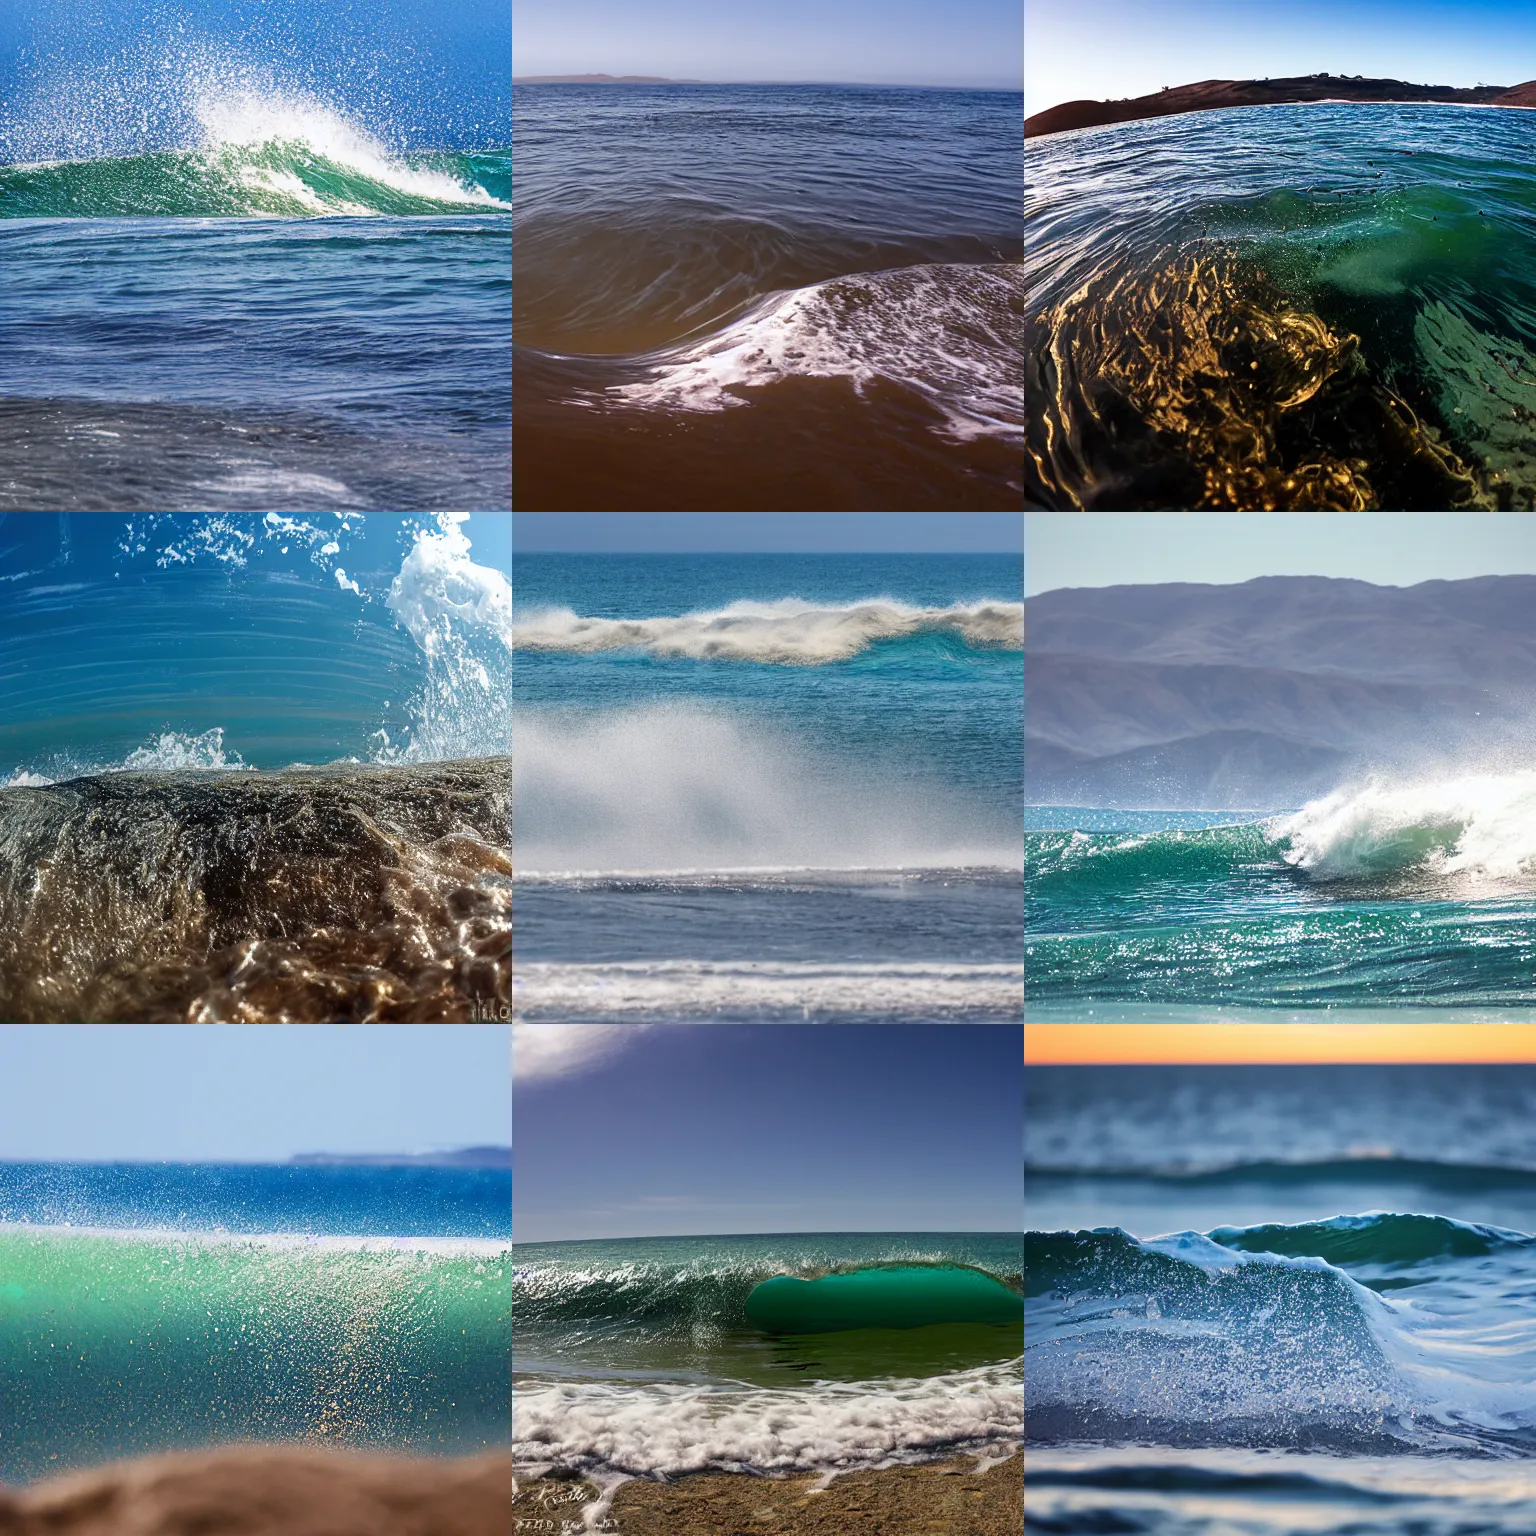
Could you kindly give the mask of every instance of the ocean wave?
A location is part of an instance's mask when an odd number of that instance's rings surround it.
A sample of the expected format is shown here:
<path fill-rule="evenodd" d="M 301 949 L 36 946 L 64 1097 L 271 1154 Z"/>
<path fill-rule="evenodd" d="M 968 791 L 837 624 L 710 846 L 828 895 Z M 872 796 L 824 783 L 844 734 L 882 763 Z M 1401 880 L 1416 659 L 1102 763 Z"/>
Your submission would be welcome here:
<path fill-rule="evenodd" d="M 1057 885 L 1108 891 L 1158 882 L 1176 882 L 1227 878 L 1245 867 L 1280 868 L 1286 844 L 1272 836 L 1263 822 L 1153 833 L 1059 831 L 1026 833 L 1026 873 L 1032 884 L 1049 887 Z"/>
<path fill-rule="evenodd" d="M 87 1451 L 95 1459 L 183 1445 L 189 1439 L 330 1439 L 342 1442 L 469 1446 L 504 1443 L 510 1372 L 510 1256 L 481 1250 L 282 1241 L 13 1228 L 0 1228 L 0 1268 L 6 1323 L 0 1339 L 6 1430 L 0 1461 L 7 1477 L 31 1476 Z"/>
<path fill-rule="evenodd" d="M 1022 1019 L 1025 971 L 1021 964 L 966 962 L 850 963 L 667 960 L 584 964 L 557 962 L 518 962 L 512 980 L 513 1017 L 523 1022 L 602 1020 L 647 1021 L 698 1019 L 813 1021 L 864 1019 L 982 1022 Z"/>
<path fill-rule="evenodd" d="M 792 1389 L 732 1389 L 658 1383 L 641 1385 L 600 1382 L 517 1384 L 513 1412 L 514 1461 L 522 1465 L 666 1476 L 711 1468 L 765 1473 L 900 1464 L 941 1458 L 965 1450 L 995 1450 L 1023 1439 L 1023 1407 L 1019 1366 L 1015 1362 L 935 1377 L 850 1384 L 824 1383 Z"/>
<path fill-rule="evenodd" d="M 523 649 L 581 654 L 620 649 L 642 649 L 653 656 L 810 666 L 845 661 L 881 643 L 926 634 L 954 637 L 969 648 L 1023 651 L 1023 604 L 992 600 L 938 607 L 921 607 L 886 598 L 824 606 L 792 597 L 769 602 L 736 601 L 719 610 L 637 619 L 583 617 L 566 608 L 542 609 L 512 622 L 512 646 Z"/>
<path fill-rule="evenodd" d="M 891 1243 L 855 1259 L 801 1252 L 795 1258 L 767 1255 L 681 1264 L 637 1261 L 561 1264 L 531 1263 L 514 1268 L 514 1304 L 520 1328 L 545 1329 L 591 1324 L 619 1324 L 627 1331 L 697 1341 L 702 1333 L 754 1328 L 745 1309 L 749 1294 L 764 1281 L 784 1276 L 813 1281 L 828 1275 L 862 1273 L 885 1268 L 964 1269 L 980 1273 L 1017 1291 L 1021 1281 L 1018 1273 L 995 1272 L 979 1264 L 961 1263 L 944 1249 L 909 1243 Z"/>
<path fill-rule="evenodd" d="M 1410 872 L 1453 881 L 1464 887 L 1478 883 L 1528 886 L 1536 882 L 1536 770 L 1502 775 L 1471 775 L 1403 785 L 1375 778 L 1362 786 L 1346 787 L 1270 824 L 1274 836 L 1282 841 L 1284 861 L 1318 881 L 1368 880 Z"/>
<path fill-rule="evenodd" d="M 645 409 L 713 413 L 750 403 L 742 391 L 765 388 L 792 378 L 848 379 L 857 393 L 894 386 L 917 395 L 938 413 L 937 434 L 961 441 L 990 437 L 1023 441 L 1023 388 L 1017 365 L 1023 342 L 1023 270 L 1001 265 L 920 266 L 842 277 L 761 299 L 746 313 L 711 335 L 625 361 L 642 370 L 642 378 L 607 386 L 605 396 Z"/>
<path fill-rule="evenodd" d="M 1140 1240 L 1117 1228 L 1025 1235 L 1026 1390 L 1032 1435 L 1043 1439 L 1322 1449 L 1355 1453 L 1443 1450 L 1483 1455 L 1536 1450 L 1536 1423 L 1525 1384 L 1536 1352 L 1536 1320 L 1526 1302 L 1535 1240 L 1519 1233 L 1422 1216 L 1375 1213 L 1292 1226 L 1274 1224 Z M 1413 1284 L 1410 1301 L 1379 1294 Z"/>
<path fill-rule="evenodd" d="M 508 156 L 443 152 L 397 156 L 358 137 L 351 143 L 324 138 L 317 144 L 294 126 L 295 136 L 193 150 L 166 150 L 131 156 L 0 167 L 0 218 L 217 217 L 294 217 L 440 214 L 510 208 L 494 191 L 508 178 Z"/>
<path fill-rule="evenodd" d="M 644 872 L 798 866 L 886 869 L 985 867 L 1018 869 L 1017 833 L 1007 818 L 962 789 L 926 778 L 901 783 L 881 762 L 827 760 L 771 726 L 694 703 L 674 702 L 575 716 L 526 710 L 513 717 L 514 857 L 519 874 L 596 870 Z"/>

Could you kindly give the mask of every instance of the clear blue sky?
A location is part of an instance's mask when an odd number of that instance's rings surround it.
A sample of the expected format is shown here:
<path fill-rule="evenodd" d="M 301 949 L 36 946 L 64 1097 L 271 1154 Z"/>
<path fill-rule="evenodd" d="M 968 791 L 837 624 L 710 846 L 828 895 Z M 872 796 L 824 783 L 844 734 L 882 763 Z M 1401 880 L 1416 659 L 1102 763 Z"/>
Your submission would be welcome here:
<path fill-rule="evenodd" d="M 1536 77 L 1536 7 L 1527 0 L 1158 0 L 1024 0 L 1026 44 L 1025 89 L 1027 110 L 1032 113 L 1066 100 L 1130 97 L 1204 79 L 1300 75 L 1326 71 L 1458 86 L 1492 83 L 1512 86 Z"/>
<path fill-rule="evenodd" d="M 632 552 L 659 551 L 719 552 L 734 551 L 779 552 L 1019 552 L 1022 546 L 1022 513 L 513 513 L 516 547 L 520 553 L 559 551 Z"/>
<path fill-rule="evenodd" d="M 344 1026 L 13 1025 L 0 1027 L 0 1160 L 284 1161 L 297 1152 L 417 1152 L 472 1145 L 510 1144 L 509 1031 L 498 1025 Z"/>
<path fill-rule="evenodd" d="M 1431 580 L 1503 574 L 1536 574 L 1536 517 L 1529 513 L 1034 513 L 1026 514 L 1025 595 L 1061 588 L 1168 582 L 1233 583 L 1273 574 L 1348 577 L 1395 587 Z"/>
<path fill-rule="evenodd" d="M 1016 1230 L 1021 1226 L 1022 1032 L 1006 1026 L 746 1026 L 705 1024 L 608 1031 L 605 1051 L 565 1056 L 569 1070 L 519 1076 L 515 1090 L 514 1236 L 520 1241 L 744 1232 L 870 1230 Z M 587 1026 L 524 1026 L 525 1030 L 555 1029 L 579 1047 Z M 558 1067 L 557 1053 L 540 1049 L 541 1063 Z"/>
<path fill-rule="evenodd" d="M 828 81 L 1020 89 L 1022 30 L 1019 0 L 774 0 L 647 0 L 517 0 L 513 8 L 513 76 L 586 73 L 635 74 L 720 81 Z"/>

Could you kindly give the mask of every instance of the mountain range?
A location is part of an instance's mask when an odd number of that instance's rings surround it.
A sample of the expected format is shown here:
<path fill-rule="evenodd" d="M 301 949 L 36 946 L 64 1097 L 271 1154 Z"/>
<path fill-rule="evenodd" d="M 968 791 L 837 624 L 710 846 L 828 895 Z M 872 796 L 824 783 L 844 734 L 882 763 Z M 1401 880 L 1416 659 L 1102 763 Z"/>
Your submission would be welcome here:
<path fill-rule="evenodd" d="M 1502 576 L 1394 587 L 1331 578 L 1270 576 L 1235 585 L 1161 584 L 1050 591 L 1029 599 L 1026 671 L 1026 792 L 1031 804 L 1267 809 L 1293 806 L 1371 771 L 1462 770 L 1527 759 L 1536 728 L 1536 576 Z"/>

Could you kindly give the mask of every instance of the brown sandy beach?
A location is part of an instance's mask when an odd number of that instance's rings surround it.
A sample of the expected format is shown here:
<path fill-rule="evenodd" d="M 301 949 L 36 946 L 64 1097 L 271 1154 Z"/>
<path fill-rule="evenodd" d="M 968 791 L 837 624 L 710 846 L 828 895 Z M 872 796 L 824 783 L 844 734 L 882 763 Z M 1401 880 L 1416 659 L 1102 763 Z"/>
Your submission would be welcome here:
<path fill-rule="evenodd" d="M 1433 102 L 1527 108 L 1536 107 L 1536 80 L 1510 88 L 1496 85 L 1467 88 L 1415 84 L 1391 79 L 1369 79 L 1321 74 L 1314 76 L 1243 80 L 1208 80 L 1175 87 L 1141 97 L 1107 101 L 1081 100 L 1066 102 L 1030 116 L 1025 121 L 1025 137 L 1037 137 L 1063 131 L 1204 110 L 1304 102 Z"/>
<path fill-rule="evenodd" d="M 458 1459 L 411 1459 L 335 1452 L 305 1447 L 248 1446 L 218 1451 L 147 1457 L 64 1476 L 25 1490 L 0 1491 L 0 1536 L 507 1536 L 510 1457 L 501 1453 Z"/>
<path fill-rule="evenodd" d="M 1016 1536 L 1023 1524 L 1022 1456 L 1016 1455 L 979 1473 L 974 1458 L 963 1456 L 947 1462 L 840 1474 L 824 1491 L 813 1491 L 821 1479 L 811 1475 L 774 1479 L 727 1473 L 697 1473 L 666 1483 L 638 1480 L 623 1483 L 615 1493 L 610 1513 L 595 1522 L 595 1529 L 623 1536 L 878 1536 Z M 520 1534 L 550 1529 L 535 1522 L 553 1520 L 553 1531 L 569 1536 L 584 1530 L 583 1511 L 597 1501 L 599 1492 L 591 1483 L 546 1477 L 519 1484 L 513 1502 Z"/>

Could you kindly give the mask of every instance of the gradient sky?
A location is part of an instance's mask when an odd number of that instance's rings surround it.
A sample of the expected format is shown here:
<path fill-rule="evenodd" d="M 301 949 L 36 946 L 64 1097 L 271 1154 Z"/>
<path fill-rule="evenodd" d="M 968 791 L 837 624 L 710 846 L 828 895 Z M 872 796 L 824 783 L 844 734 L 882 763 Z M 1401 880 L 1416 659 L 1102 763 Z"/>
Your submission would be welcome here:
<path fill-rule="evenodd" d="M 1512 86 L 1536 77 L 1536 8 L 1526 0 L 1158 0 L 1024 0 L 1026 47 L 1025 78 L 1026 111 L 1033 113 L 1067 100 L 1121 98 L 1211 78 L 1256 78 L 1317 73 L 1354 74 L 1457 86 L 1487 83 Z"/>
<path fill-rule="evenodd" d="M 1020 1031 L 1006 1026 L 744 1026 L 709 1024 L 648 1027 L 520 1026 L 515 1040 L 514 1235 L 520 1242 L 602 1237 L 808 1231 L 1017 1230 L 1021 1221 L 1022 1053 Z"/>
<path fill-rule="evenodd" d="M 510 1144 L 509 1037 L 505 1026 L 441 1025 L 202 1027 L 171 1025 L 0 1026 L 0 1085 L 5 1099 L 0 1121 L 0 1160 L 285 1161 L 297 1152 L 417 1152 L 473 1145 Z"/>
<path fill-rule="evenodd" d="M 1169 582 L 1236 583 L 1260 576 L 1309 575 L 1356 578 L 1380 585 L 1406 586 L 1429 580 L 1504 574 L 1536 574 L 1536 520 L 1528 513 L 1033 513 L 1025 514 L 1026 595 L 1062 588 Z"/>
<path fill-rule="evenodd" d="M 851 513 L 513 513 L 513 527 L 517 550 L 522 553 L 559 551 L 632 552 L 983 552 L 1014 553 L 1022 550 L 1022 513 Z"/>
<path fill-rule="evenodd" d="M 1021 17 L 1018 0 L 778 0 L 769 6 L 752 0 L 594 0 L 518 0 L 513 9 L 513 76 L 587 73 L 634 74 L 719 81 L 822 81 L 1020 89 Z"/>
<path fill-rule="evenodd" d="M 1536 1062 L 1536 1025 L 1525 1023 L 1329 1023 L 1224 1024 L 1026 1024 L 1025 1055 L 1029 1064 L 1306 1063 Z"/>

